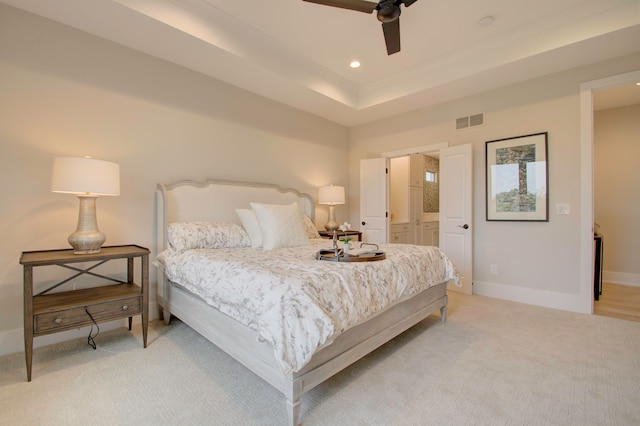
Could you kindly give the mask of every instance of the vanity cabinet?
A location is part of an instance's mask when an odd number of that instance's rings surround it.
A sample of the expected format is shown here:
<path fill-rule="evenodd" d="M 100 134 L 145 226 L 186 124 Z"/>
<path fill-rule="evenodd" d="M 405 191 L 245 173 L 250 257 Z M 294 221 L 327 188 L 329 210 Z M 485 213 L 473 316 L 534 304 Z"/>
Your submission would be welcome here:
<path fill-rule="evenodd" d="M 409 223 L 400 223 L 398 224 L 390 224 L 390 243 L 409 243 Z"/>
<path fill-rule="evenodd" d="M 439 222 L 435 221 L 429 222 L 423 222 L 422 227 L 422 245 L 430 246 L 434 246 L 439 247 Z"/>

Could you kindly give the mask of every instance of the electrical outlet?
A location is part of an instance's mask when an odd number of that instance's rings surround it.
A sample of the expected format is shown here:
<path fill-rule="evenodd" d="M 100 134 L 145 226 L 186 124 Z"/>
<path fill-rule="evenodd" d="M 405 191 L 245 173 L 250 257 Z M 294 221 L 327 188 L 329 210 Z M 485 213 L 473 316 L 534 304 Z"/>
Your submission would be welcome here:
<path fill-rule="evenodd" d="M 570 204 L 568 203 L 560 203 L 556 204 L 556 214 L 561 215 L 569 215 L 570 213 Z"/>
<path fill-rule="evenodd" d="M 498 273 L 498 270 L 497 265 L 493 264 L 491 264 L 490 267 L 490 274 L 495 275 L 499 274 Z"/>

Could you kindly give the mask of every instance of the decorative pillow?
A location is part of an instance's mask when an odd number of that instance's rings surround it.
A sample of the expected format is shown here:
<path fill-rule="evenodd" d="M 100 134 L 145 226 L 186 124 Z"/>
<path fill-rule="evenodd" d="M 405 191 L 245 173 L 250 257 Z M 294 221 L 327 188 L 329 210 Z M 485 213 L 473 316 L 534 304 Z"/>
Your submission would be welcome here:
<path fill-rule="evenodd" d="M 233 223 L 215 222 L 177 222 L 168 224 L 167 237 L 169 245 L 173 250 L 180 251 L 192 249 L 205 248 L 217 249 L 218 248 L 229 248 L 248 247 L 252 244 L 249 236 L 243 227 L 238 224 Z"/>
<path fill-rule="evenodd" d="M 263 242 L 262 239 L 262 231 L 257 219 L 255 212 L 251 209 L 236 209 L 236 212 L 241 222 L 243 227 L 246 231 L 251 241 L 251 247 L 255 248 L 262 247 Z"/>
<path fill-rule="evenodd" d="M 303 226 L 305 230 L 306 234 L 309 239 L 312 239 L 321 238 L 319 234 L 317 229 L 309 216 L 303 213 L 302 218 Z"/>
<path fill-rule="evenodd" d="M 263 249 L 268 250 L 276 248 L 293 247 L 309 245 L 309 240 L 301 220 L 298 206 L 295 202 L 288 205 L 250 203 L 250 204 L 255 213 L 262 232 Z"/>

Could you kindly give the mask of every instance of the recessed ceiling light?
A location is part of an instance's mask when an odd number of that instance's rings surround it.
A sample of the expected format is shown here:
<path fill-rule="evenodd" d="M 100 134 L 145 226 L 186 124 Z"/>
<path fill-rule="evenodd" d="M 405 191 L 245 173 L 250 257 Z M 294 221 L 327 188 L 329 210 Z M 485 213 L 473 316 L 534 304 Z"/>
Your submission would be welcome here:
<path fill-rule="evenodd" d="M 360 61 L 354 60 L 350 62 L 349 66 L 354 69 L 359 68 L 361 65 Z"/>

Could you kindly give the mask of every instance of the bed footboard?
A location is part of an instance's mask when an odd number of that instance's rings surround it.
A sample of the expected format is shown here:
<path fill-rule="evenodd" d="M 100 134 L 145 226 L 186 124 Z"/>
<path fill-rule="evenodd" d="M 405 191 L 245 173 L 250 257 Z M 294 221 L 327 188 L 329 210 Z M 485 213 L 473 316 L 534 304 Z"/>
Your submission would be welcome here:
<path fill-rule="evenodd" d="M 444 323 L 448 299 L 446 293 L 446 282 L 428 289 L 417 295 L 394 306 L 381 314 L 362 324 L 347 331 L 341 335 L 330 345 L 317 352 L 306 367 L 291 377 L 291 386 L 289 392 L 283 392 L 287 400 L 287 405 L 289 425 L 296 426 L 300 423 L 300 397 L 311 389 L 347 367 L 426 318 L 440 308 L 441 319 Z"/>
<path fill-rule="evenodd" d="M 439 309 L 444 323 L 447 304 L 446 283 L 442 283 L 394 306 L 368 321 L 341 334 L 333 343 L 318 351 L 306 366 L 298 372 L 288 376 L 283 375 L 276 362 L 272 347 L 253 338 L 255 332 L 235 321 L 209 306 L 200 299 L 174 285 L 169 285 L 169 292 L 166 297 L 159 300 L 165 323 L 174 315 L 242 364 L 282 393 L 286 400 L 288 424 L 295 426 L 300 424 L 300 407 L 302 395 L 329 378 L 426 318 Z"/>

